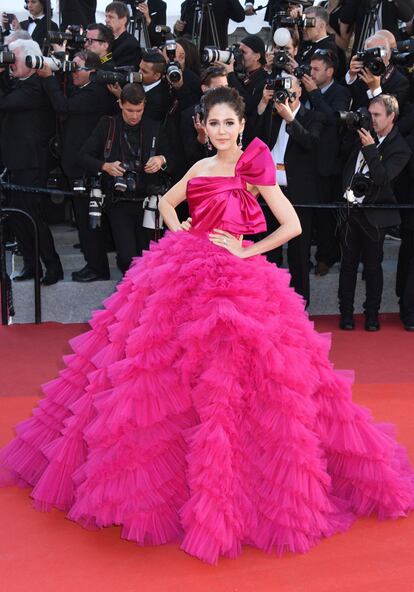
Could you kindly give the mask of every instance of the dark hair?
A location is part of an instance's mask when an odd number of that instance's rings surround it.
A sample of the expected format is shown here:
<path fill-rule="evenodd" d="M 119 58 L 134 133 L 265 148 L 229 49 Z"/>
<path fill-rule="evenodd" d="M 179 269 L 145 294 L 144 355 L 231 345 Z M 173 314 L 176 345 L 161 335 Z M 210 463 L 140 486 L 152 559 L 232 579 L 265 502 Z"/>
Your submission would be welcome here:
<path fill-rule="evenodd" d="M 245 102 L 236 89 L 229 87 L 219 87 L 217 88 L 208 90 L 201 99 L 201 102 L 203 106 L 204 114 L 204 121 L 206 121 L 210 111 L 215 105 L 222 104 L 226 104 L 234 110 L 240 120 L 243 119 L 245 111 Z"/>
<path fill-rule="evenodd" d="M 134 105 L 139 105 L 145 101 L 145 92 L 142 85 L 137 83 L 128 83 L 123 87 L 121 92 L 120 99 L 121 103 L 129 102 Z"/>
<path fill-rule="evenodd" d="M 149 49 L 143 53 L 141 61 L 143 61 L 152 64 L 153 70 L 156 73 L 164 74 L 166 69 L 166 61 L 164 57 L 161 52 L 157 49 Z"/>
<path fill-rule="evenodd" d="M 182 46 L 184 50 L 185 54 L 185 67 L 191 70 L 199 76 L 201 67 L 200 60 L 200 55 L 195 44 L 188 39 L 184 37 L 179 37 L 176 39 L 176 43 Z"/>
<path fill-rule="evenodd" d="M 76 53 L 74 57 L 78 57 L 85 62 L 85 67 L 90 69 L 97 70 L 101 68 L 102 64 L 99 56 L 95 53 L 86 49 L 84 49 Z"/>
<path fill-rule="evenodd" d="M 325 8 L 321 6 L 308 6 L 304 11 L 304 15 L 314 15 L 316 19 L 318 19 L 322 21 L 327 25 L 329 24 L 329 14 L 326 8 Z"/>
<path fill-rule="evenodd" d="M 108 43 L 108 48 L 110 51 L 115 40 L 114 35 L 111 29 L 105 25 L 101 23 L 94 23 L 87 26 L 87 30 L 90 31 L 95 30 L 99 32 L 99 40 L 104 41 Z"/>
<path fill-rule="evenodd" d="M 44 14 L 48 13 L 47 12 L 47 10 L 50 5 L 50 0 L 39 0 L 39 1 L 43 8 Z M 53 10 L 50 6 L 50 15 L 53 16 Z"/>
<path fill-rule="evenodd" d="M 127 18 L 128 21 L 129 19 L 129 11 L 127 6 L 128 5 L 123 2 L 119 1 L 115 1 L 108 4 L 105 8 L 105 12 L 112 12 L 116 14 L 118 18 Z"/>
<path fill-rule="evenodd" d="M 323 62 L 327 68 L 333 68 L 334 76 L 337 71 L 338 67 L 338 58 L 336 54 L 332 50 L 326 49 L 317 49 L 313 54 L 310 59 L 310 61 L 317 60 Z"/>
<path fill-rule="evenodd" d="M 223 66 L 210 66 L 202 71 L 200 78 L 201 85 L 209 86 L 212 80 L 213 79 L 219 77 L 227 77 L 227 72 Z"/>

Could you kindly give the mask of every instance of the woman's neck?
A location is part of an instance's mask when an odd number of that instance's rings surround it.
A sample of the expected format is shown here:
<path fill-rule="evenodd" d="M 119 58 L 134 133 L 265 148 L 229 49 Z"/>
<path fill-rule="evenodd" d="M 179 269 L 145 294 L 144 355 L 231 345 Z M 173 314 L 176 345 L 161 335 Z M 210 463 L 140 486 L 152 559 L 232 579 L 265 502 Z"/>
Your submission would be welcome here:
<path fill-rule="evenodd" d="M 242 152 L 238 146 L 234 146 L 236 147 L 226 150 L 218 150 L 216 157 L 219 162 L 224 165 L 231 165 L 235 163 L 239 158 Z"/>

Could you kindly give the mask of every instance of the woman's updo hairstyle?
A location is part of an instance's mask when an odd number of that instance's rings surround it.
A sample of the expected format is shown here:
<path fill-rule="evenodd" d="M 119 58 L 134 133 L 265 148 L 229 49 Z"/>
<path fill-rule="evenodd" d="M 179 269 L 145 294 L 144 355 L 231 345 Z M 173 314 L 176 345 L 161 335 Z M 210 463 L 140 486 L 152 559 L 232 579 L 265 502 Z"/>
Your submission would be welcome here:
<path fill-rule="evenodd" d="M 224 87 L 224 86 L 208 90 L 201 99 L 201 103 L 203 108 L 203 118 L 206 123 L 209 113 L 213 107 L 219 104 L 226 104 L 234 110 L 240 121 L 243 119 L 245 111 L 245 102 L 236 89 L 229 87 Z"/>

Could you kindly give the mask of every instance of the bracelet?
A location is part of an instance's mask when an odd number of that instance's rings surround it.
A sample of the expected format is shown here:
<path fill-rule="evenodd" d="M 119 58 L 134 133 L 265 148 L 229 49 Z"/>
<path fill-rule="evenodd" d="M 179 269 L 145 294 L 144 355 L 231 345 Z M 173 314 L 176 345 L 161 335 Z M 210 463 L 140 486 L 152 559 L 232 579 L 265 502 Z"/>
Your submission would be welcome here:
<path fill-rule="evenodd" d="M 165 157 L 166 156 L 160 155 L 164 162 L 163 163 L 160 168 L 163 172 L 164 171 L 167 169 L 167 161 Z"/>

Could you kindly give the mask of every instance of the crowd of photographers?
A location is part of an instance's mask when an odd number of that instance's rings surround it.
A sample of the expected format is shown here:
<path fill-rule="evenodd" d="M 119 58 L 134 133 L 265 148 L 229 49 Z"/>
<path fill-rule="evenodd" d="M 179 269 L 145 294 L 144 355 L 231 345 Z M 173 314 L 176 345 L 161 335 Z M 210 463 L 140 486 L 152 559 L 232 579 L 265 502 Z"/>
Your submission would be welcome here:
<path fill-rule="evenodd" d="M 362 263 L 365 286 L 365 329 L 378 331 L 383 280 L 382 263 L 385 234 L 401 239 L 396 289 L 403 327 L 414 332 L 414 209 L 397 207 L 401 204 L 414 204 L 414 41 L 412 35 L 414 0 L 329 0 L 321 5 L 302 2 L 269 1 L 266 12 L 270 32 L 263 36 L 248 34 L 238 44 L 228 47 L 228 20 L 241 22 L 256 10 L 253 1 L 244 5 L 234 0 L 192 0 L 183 2 L 181 15 L 172 32 L 166 25 L 166 3 L 159 0 L 112 2 L 105 9 L 105 24 L 91 22 L 79 12 L 77 24 L 66 24 L 60 29 L 51 19 L 47 0 L 28 0 L 29 19 L 20 23 L 13 14 L 2 14 L 3 41 L 0 50 L 0 159 L 9 181 L 22 189 L 7 192 L 7 205 L 26 211 L 37 221 L 44 286 L 63 279 L 62 266 L 48 225 L 44 194 L 36 189 L 46 187 L 51 169 L 61 169 L 65 189 L 73 190 L 72 205 L 86 266 L 72 274 L 73 281 L 86 282 L 109 279 L 108 251 L 114 248 L 121 272 L 164 230 L 157 209 L 158 198 L 198 160 L 214 154 L 203 124 L 203 94 L 218 86 L 228 85 L 238 90 L 246 103 L 246 124 L 241 144 L 244 148 L 255 136 L 263 140 L 271 150 L 281 188 L 298 211 L 303 233 L 288 243 L 287 260 L 294 288 L 309 303 L 309 273 L 324 276 L 335 263 L 340 262 L 338 291 L 341 329 L 354 329 L 353 309 L 358 266 Z M 26 219 L 14 215 L 9 221 L 25 263 L 15 282 L 34 278 L 35 269 L 33 228 Z M 283 264 L 282 248 L 268 253 L 268 260 Z M 269 232 L 275 228 L 275 220 L 263 202 Z M 316 262 L 310 262 L 310 244 L 316 244 Z"/>

